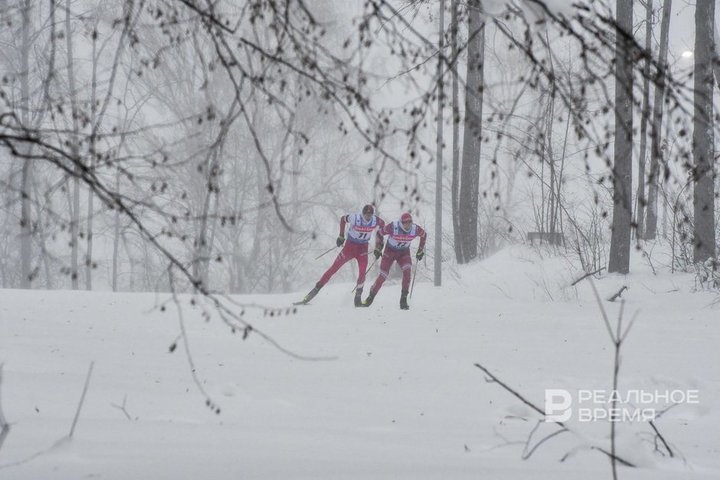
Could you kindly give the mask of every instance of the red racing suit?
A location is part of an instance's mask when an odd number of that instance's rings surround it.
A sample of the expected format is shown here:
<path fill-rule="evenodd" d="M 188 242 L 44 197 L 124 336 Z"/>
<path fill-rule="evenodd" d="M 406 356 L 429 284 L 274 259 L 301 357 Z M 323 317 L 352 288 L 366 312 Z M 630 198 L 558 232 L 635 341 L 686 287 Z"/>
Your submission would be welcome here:
<path fill-rule="evenodd" d="M 366 223 L 361 213 L 343 215 L 340 220 L 340 236 L 344 236 L 346 227 L 348 225 L 347 239 L 341 251 L 337 256 L 334 262 L 323 275 L 319 281 L 320 287 L 324 286 L 339 269 L 347 262 L 356 258 L 358 265 L 358 274 L 356 288 L 356 296 L 362 292 L 364 285 L 368 260 L 368 245 L 374 229 L 378 228 L 378 231 L 385 227 L 385 222 L 379 217 L 375 215 Z"/>
<path fill-rule="evenodd" d="M 420 241 L 418 250 L 424 250 L 427 235 L 423 228 L 413 223 L 407 231 L 403 229 L 399 221 L 395 221 L 387 225 L 377 233 L 378 243 L 382 244 L 382 235 L 387 236 L 387 241 L 382 258 L 380 266 L 380 272 L 370 290 L 370 294 L 374 296 L 379 291 L 389 274 L 390 269 L 393 263 L 397 261 L 401 268 L 403 273 L 402 286 L 402 291 L 408 292 L 410 286 L 412 262 L 410 255 L 410 244 L 415 237 L 420 237 Z"/>

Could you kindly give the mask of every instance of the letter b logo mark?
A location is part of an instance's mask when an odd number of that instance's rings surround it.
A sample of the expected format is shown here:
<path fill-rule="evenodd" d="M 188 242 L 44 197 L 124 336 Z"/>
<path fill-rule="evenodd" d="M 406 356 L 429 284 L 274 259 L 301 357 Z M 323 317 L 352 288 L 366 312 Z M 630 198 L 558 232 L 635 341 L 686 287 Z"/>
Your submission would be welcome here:
<path fill-rule="evenodd" d="M 572 407 L 571 409 L 572 399 L 570 394 L 567 390 L 561 389 L 545 389 L 545 422 L 564 422 L 570 419 L 572 414 Z"/>

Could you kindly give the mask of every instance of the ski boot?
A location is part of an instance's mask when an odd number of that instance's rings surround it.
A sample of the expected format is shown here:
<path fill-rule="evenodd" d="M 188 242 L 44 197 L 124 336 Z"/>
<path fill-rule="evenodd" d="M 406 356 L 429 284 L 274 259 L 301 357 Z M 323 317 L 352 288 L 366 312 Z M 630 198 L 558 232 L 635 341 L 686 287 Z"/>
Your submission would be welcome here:
<path fill-rule="evenodd" d="M 362 306 L 367 307 L 368 307 L 372 304 L 374 299 L 375 293 L 371 290 L 369 295 L 368 296 L 362 304 Z"/>
<path fill-rule="evenodd" d="M 296 303 L 304 305 L 308 303 L 315 297 L 322 287 L 321 283 L 317 283 L 313 289 L 299 302 Z"/>
<path fill-rule="evenodd" d="M 361 298 L 362 290 L 360 289 L 361 290 L 356 290 L 354 300 L 354 306 L 357 307 L 362 307 L 364 306 Z"/>
<path fill-rule="evenodd" d="M 405 310 L 409 310 L 409 306 L 407 301 L 408 291 L 404 289 L 401 293 L 400 302 L 400 309 Z"/>

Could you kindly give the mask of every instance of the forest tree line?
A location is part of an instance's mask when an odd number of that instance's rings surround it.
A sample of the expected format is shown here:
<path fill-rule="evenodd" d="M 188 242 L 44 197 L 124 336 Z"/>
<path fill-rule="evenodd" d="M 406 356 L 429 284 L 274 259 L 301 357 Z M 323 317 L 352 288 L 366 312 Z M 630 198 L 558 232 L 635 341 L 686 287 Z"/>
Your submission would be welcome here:
<path fill-rule="evenodd" d="M 469 263 L 510 242 L 526 241 L 529 231 L 563 239 L 562 249 L 578 257 L 585 271 L 628 272 L 630 249 L 654 239 L 677 242 L 677 264 L 686 266 L 715 257 L 717 235 L 713 92 L 718 66 L 714 37 L 714 1 L 696 1 L 694 58 L 688 63 L 667 48 L 672 18 L 672 0 L 581 2 L 559 9 L 543 2 L 365 0 L 354 2 L 283 0 L 208 2 L 189 0 L 45 0 L 0 1 L 3 75 L 0 102 L 0 288 L 58 288 L 148 291 L 174 288 L 235 293 L 289 291 L 321 267 L 312 259 L 331 244 L 338 216 L 373 201 L 382 217 L 410 209 L 429 225 L 438 217 L 443 228 L 441 264 Z M 437 212 L 430 208 L 437 184 L 445 194 Z M 437 144 L 445 154 L 446 162 L 436 178 Z M 446 132 L 438 137 L 437 118 Z"/>

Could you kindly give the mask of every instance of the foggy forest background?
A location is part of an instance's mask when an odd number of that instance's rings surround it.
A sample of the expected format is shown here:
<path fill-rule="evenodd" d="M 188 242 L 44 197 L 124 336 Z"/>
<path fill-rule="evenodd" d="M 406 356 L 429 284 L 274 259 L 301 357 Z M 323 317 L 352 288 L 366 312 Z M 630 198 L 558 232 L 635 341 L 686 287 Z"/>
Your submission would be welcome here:
<path fill-rule="evenodd" d="M 386 222 L 409 210 L 430 233 L 427 261 L 418 273 L 426 279 L 457 275 L 456 265 L 484 257 L 509 244 L 528 241 L 528 232 L 578 260 L 586 272 L 628 272 L 630 249 L 648 250 L 661 243 L 671 249 L 670 269 L 693 270 L 715 257 L 717 230 L 714 132 L 718 123 L 713 98 L 718 63 L 714 39 L 714 1 L 696 0 L 694 8 L 679 0 L 556 1 L 266 0 L 227 1 L 183 0 L 44 0 L 0 1 L 0 63 L 0 287 L 131 291 L 284 292 L 304 289 L 326 265 L 314 257 L 333 246 L 339 216 L 373 202 Z M 695 9 L 695 44 L 690 57 L 667 48 L 676 4 Z"/>

